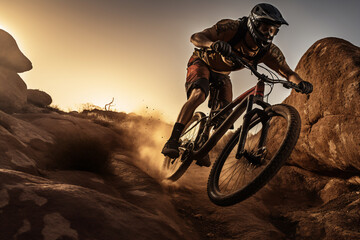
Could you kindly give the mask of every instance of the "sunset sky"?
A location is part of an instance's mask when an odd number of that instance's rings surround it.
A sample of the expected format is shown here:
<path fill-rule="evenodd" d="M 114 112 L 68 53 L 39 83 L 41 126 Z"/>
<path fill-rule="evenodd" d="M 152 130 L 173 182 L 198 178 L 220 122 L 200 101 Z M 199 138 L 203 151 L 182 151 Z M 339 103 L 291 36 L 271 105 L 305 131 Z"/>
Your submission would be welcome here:
<path fill-rule="evenodd" d="M 166 0 L 134 0 L 130 1 L 118 0 L 16 0 L 8 1 L 0 0 L 0 27 L 11 34 L 16 40 L 21 50 L 33 63 L 33 70 L 20 74 L 29 88 L 43 90 L 52 96 L 54 104 L 65 110 L 75 109 L 83 103 L 92 103 L 101 107 L 115 98 L 115 108 L 119 111 L 132 112 L 148 107 L 149 111 L 157 111 L 163 114 L 169 122 L 174 121 L 180 108 L 186 99 L 184 88 L 187 62 L 193 50 L 193 46 L 189 40 L 191 34 L 211 26 L 221 19 L 228 18 L 235 19 L 249 14 L 252 7 L 259 2 L 247 0 L 184 0 L 180 1 Z M 318 1 L 290 0 L 264 1 L 276 5 L 290 25 L 282 27 L 274 42 L 278 45 L 285 55 L 289 66 L 294 69 L 297 63 L 306 50 L 316 41 L 322 38 L 331 36 L 343 38 L 358 46 L 360 45 L 360 13 L 360 0 L 324 0 Z M 254 79 L 247 70 L 231 74 L 235 96 L 255 84 Z M 280 102 L 289 94 L 288 90 L 277 88 L 270 100 L 274 102 Z"/>

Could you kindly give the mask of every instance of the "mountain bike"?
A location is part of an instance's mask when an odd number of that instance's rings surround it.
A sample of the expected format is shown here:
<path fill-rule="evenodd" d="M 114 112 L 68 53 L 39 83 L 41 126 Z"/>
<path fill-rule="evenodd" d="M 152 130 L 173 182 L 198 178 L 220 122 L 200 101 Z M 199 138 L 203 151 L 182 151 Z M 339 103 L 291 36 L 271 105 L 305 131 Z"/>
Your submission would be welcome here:
<path fill-rule="evenodd" d="M 180 138 L 180 157 L 173 159 L 166 157 L 163 166 L 167 179 L 174 181 L 178 180 L 185 172 L 193 161 L 206 157 L 209 152 L 227 132 L 228 141 L 213 165 L 209 177 L 207 187 L 208 196 L 213 203 L 222 206 L 232 205 L 244 200 L 254 194 L 268 182 L 279 170 L 285 161 L 290 155 L 299 137 L 301 124 L 300 116 L 294 107 L 284 104 L 271 105 L 264 100 L 265 84 L 271 87 L 270 93 L 274 84 L 282 84 L 286 88 L 292 88 L 301 92 L 297 84 L 283 80 L 272 78 L 258 72 L 256 68 L 245 61 L 236 54 L 231 54 L 230 59 L 236 64 L 240 64 L 251 71 L 258 79 L 257 84 L 239 96 L 226 106 L 219 110 L 219 90 L 222 84 L 221 82 L 214 82 L 210 84 L 210 91 L 214 97 L 209 100 L 210 112 L 208 116 L 201 112 L 196 112 L 189 123 L 185 127 Z M 234 131 L 228 131 L 240 117 L 242 124 Z M 222 124 L 215 129 L 213 128 L 218 125 L 220 120 Z"/>

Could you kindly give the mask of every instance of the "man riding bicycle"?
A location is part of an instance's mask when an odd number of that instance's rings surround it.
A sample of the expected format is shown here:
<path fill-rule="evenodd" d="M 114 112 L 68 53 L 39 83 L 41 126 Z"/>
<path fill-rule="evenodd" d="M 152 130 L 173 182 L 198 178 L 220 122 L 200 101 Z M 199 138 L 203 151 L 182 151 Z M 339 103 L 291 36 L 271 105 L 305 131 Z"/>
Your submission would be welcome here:
<path fill-rule="evenodd" d="M 179 155 L 179 138 L 185 126 L 191 119 L 196 108 L 204 102 L 209 93 L 209 84 L 213 82 L 223 81 L 219 96 L 220 104 L 219 108 L 224 107 L 232 101 L 232 85 L 229 76 L 230 72 L 243 69 L 244 67 L 235 64 L 227 58 L 232 52 L 240 56 L 254 66 L 259 63 L 263 63 L 291 82 L 297 84 L 303 93 L 312 93 L 312 84 L 301 79 L 301 77 L 288 66 L 282 53 L 278 47 L 272 43 L 273 38 L 278 32 L 281 25 L 288 25 L 277 8 L 269 4 L 263 3 L 255 6 L 251 11 L 250 15 L 237 20 L 224 19 L 218 22 L 213 26 L 191 36 L 191 42 L 200 49 L 195 50 L 188 63 L 186 85 L 187 100 L 183 106 L 179 114 L 170 137 L 163 148 L 162 153 L 171 158 L 177 158 Z M 201 166 L 210 166 L 210 159 L 208 157 L 197 160 L 197 164 Z"/>

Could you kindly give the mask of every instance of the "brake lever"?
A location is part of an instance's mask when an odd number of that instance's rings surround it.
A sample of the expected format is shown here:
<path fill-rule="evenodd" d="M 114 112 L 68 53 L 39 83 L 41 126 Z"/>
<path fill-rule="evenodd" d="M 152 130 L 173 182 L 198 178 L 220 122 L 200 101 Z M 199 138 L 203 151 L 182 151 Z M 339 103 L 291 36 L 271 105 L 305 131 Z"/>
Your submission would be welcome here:
<path fill-rule="evenodd" d="M 302 94 L 302 91 L 298 86 L 297 84 L 290 82 L 285 82 L 284 84 L 283 82 L 283 87 L 289 89 L 295 89 L 296 92 L 301 92 Z"/>

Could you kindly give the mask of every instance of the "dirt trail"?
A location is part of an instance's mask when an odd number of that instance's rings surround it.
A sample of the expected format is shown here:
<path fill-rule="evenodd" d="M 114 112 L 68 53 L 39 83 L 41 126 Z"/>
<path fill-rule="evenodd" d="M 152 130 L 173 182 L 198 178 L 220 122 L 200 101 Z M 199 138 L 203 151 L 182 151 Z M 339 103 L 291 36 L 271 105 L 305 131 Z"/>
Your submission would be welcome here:
<path fill-rule="evenodd" d="M 221 207 L 217 206 L 210 201 L 207 195 L 206 188 L 210 168 L 200 167 L 193 163 L 183 177 L 175 183 L 164 185 L 166 190 L 169 194 L 180 216 L 187 220 L 188 224 L 193 225 L 201 239 L 214 239 L 218 240 L 237 239 L 284 239 L 285 235 L 273 226 L 267 218 L 268 212 L 262 203 L 257 199 L 256 195 L 241 203 L 228 207 Z"/>
<path fill-rule="evenodd" d="M 169 185 L 165 185 L 165 188 L 171 197 L 173 203 L 179 214 L 182 218 L 187 219 L 187 223 L 193 226 L 198 233 L 201 239 L 223 239 L 226 235 L 226 231 L 223 226 L 224 224 L 213 218 L 211 215 L 215 210 L 216 206 L 211 203 L 206 194 L 206 185 L 207 179 L 210 169 L 198 167 L 194 163 L 185 175 L 175 183 L 170 183 Z"/>
<path fill-rule="evenodd" d="M 196 230 L 201 239 L 214 239 L 218 240 L 239 239 L 243 240 L 258 239 L 273 240 L 282 239 L 286 240 L 300 239 L 337 239 L 360 239 L 359 227 L 360 186 L 357 182 L 360 178 L 354 177 L 347 180 L 343 180 L 315 174 L 290 165 L 285 165 L 280 171 L 266 186 L 253 196 L 243 202 L 227 207 L 220 207 L 213 204 L 209 199 L 206 192 L 206 186 L 210 168 L 202 168 L 193 164 L 181 179 L 177 182 L 166 186 L 166 190 L 171 197 L 174 205 L 181 217 Z M 332 200 L 326 200 L 329 196 Z"/>

